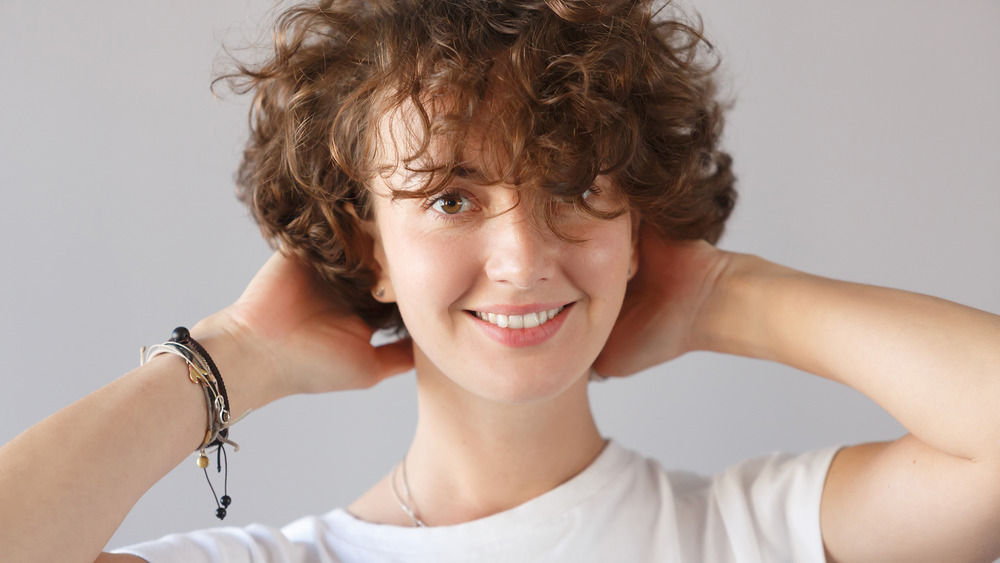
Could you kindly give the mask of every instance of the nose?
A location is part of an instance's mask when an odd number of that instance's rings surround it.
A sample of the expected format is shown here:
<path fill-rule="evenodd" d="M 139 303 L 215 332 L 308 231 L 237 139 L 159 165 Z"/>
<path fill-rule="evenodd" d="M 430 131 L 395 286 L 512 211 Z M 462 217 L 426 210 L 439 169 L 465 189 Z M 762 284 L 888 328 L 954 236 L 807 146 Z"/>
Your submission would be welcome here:
<path fill-rule="evenodd" d="M 558 238 L 545 226 L 537 223 L 523 204 L 490 219 L 489 238 L 485 271 L 491 281 L 508 284 L 518 289 L 529 289 L 551 278 L 554 272 L 558 250 Z"/>

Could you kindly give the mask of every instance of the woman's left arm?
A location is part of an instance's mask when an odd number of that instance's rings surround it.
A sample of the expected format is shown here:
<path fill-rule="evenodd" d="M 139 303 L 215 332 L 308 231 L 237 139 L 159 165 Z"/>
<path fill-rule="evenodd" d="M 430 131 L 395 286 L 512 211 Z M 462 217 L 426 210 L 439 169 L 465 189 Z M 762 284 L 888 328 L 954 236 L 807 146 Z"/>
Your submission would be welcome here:
<path fill-rule="evenodd" d="M 640 251 L 640 276 L 622 315 L 647 315 L 645 322 L 635 319 L 618 325 L 655 327 L 650 333 L 673 334 L 669 342 L 647 343 L 646 350 L 663 350 L 660 362 L 690 350 L 708 350 L 776 361 L 849 385 L 868 396 L 894 416 L 911 433 L 897 441 L 844 448 L 835 458 L 824 489 L 821 516 L 824 541 L 830 561 L 994 561 L 1000 550 L 1000 317 L 940 299 L 897 290 L 831 280 L 795 271 L 752 256 L 723 253 L 704 243 L 665 244 L 644 231 Z M 611 365 L 621 364 L 621 347 L 631 339 L 617 327 L 595 369 L 610 376 Z M 629 302 L 643 301 L 642 307 L 629 307 Z M 665 279 L 658 292 L 649 290 Z M 681 338 L 677 326 L 686 327 Z"/>

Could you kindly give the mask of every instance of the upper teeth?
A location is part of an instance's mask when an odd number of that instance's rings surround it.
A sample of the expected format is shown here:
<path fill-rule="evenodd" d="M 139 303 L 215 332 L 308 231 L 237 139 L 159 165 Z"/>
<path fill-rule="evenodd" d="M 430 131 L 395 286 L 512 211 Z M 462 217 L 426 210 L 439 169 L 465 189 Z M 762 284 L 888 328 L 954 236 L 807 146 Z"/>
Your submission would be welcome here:
<path fill-rule="evenodd" d="M 509 315 L 490 313 L 475 311 L 474 314 L 480 319 L 504 328 L 516 329 L 533 328 L 541 325 L 549 321 L 563 310 L 565 306 L 521 315 Z"/>

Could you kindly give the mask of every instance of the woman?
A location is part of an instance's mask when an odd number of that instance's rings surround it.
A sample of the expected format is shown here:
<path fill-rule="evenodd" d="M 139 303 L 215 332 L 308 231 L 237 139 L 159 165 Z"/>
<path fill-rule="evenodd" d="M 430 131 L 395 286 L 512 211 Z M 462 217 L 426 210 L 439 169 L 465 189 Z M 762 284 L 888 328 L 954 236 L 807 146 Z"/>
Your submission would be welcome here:
<path fill-rule="evenodd" d="M 359 520 L 401 526 L 425 521 L 432 527 L 460 523 L 503 512 L 558 488 L 608 452 L 587 409 L 585 386 L 590 364 L 605 375 L 626 375 L 694 349 L 706 349 L 777 360 L 849 384 L 878 401 L 920 438 L 842 450 L 835 459 L 823 492 L 823 544 L 834 560 L 924 556 L 937 560 L 988 554 L 995 494 L 989 389 L 996 367 L 996 317 L 910 294 L 850 285 L 798 274 L 755 258 L 723 253 L 704 243 L 664 243 L 636 198 L 634 180 L 601 159 L 594 184 L 579 181 L 581 166 L 568 167 L 547 192 L 530 191 L 549 177 L 484 185 L 481 176 L 500 176 L 512 160 L 484 121 L 495 120 L 509 98 L 498 69 L 466 138 L 429 149 L 435 163 L 456 157 L 447 191 L 409 199 L 426 176 L 396 165 L 421 148 L 419 111 L 403 103 L 398 113 L 385 112 L 371 153 L 384 174 L 364 175 L 372 195 L 337 201 L 337 218 L 369 235 L 371 245 L 352 250 L 373 278 L 362 287 L 379 303 L 397 303 L 410 335 L 420 382 L 421 422 L 403 464 L 348 509 Z M 80 550 L 98 548 L 137 496 L 187 452 L 205 430 L 198 389 L 174 374 L 184 363 L 163 357 L 43 423 L 6 447 L 3 460 L 17 484 L 33 478 L 53 486 L 4 493 L 35 499 L 23 515 L 22 538 L 66 533 L 42 528 L 39 498 L 73 492 L 64 517 L 81 530 Z M 390 323 L 381 306 L 349 301 L 366 324 L 326 295 L 305 267 L 278 255 L 261 272 L 237 304 L 199 324 L 192 332 L 228 374 L 232 411 L 238 414 L 289 394 L 363 387 L 411 366 L 407 343 L 369 349 L 370 325 Z M 44 435 L 61 435 L 70 429 L 93 438 L 83 451 L 66 448 L 54 453 Z M 261 178 L 242 177 L 259 212 L 287 218 L 275 201 L 260 201 Z M 82 466 L 65 484 L 59 471 L 37 468 L 44 453 Z M 728 210 L 727 198 L 714 197 L 718 210 L 694 238 L 715 238 Z M 698 179 L 726 178 L 726 160 L 717 154 Z M 288 224 L 278 234 L 288 252 L 307 253 Z M 115 447 L 135 435 L 158 447 L 121 453 Z M 445 114 L 463 98 L 444 97 L 431 104 L 431 119 Z M 714 124 L 704 124 L 701 140 L 713 147 Z M 942 512 L 941 503 L 961 498 L 954 515 Z M 929 505 L 937 508 L 933 518 L 913 518 Z M 393 484 L 413 493 L 396 502 Z M 102 463 L 115 449 L 117 472 Z M 885 484 L 907 492 L 903 498 L 885 493 Z M 653 544 L 626 544 L 649 556 Z M 249 153 L 250 172 L 264 168 Z M 77 509 L 100 517 L 70 518 Z M 311 227 L 297 231 L 302 237 L 317 236 Z M 365 240 L 357 233 L 333 241 Z M 515 329 L 512 321 L 540 326 Z M 316 246 L 330 248 L 322 233 Z M 816 557 L 816 541 L 804 548 Z"/>

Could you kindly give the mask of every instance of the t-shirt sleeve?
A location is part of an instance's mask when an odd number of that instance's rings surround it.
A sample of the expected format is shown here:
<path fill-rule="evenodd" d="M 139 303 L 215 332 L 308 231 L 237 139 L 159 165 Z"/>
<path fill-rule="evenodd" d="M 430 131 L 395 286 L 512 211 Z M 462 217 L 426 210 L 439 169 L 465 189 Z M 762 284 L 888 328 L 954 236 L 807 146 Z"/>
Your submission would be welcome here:
<path fill-rule="evenodd" d="M 293 541 L 276 528 L 255 524 L 242 528 L 228 527 L 203 530 L 179 534 L 172 534 L 153 541 L 137 544 L 113 551 L 113 553 L 131 554 L 142 558 L 151 563 L 213 563 L 217 562 L 236 563 L 287 563 L 307 560 L 308 545 Z"/>
<path fill-rule="evenodd" d="M 719 545 L 713 535 L 724 535 L 741 561 L 771 561 L 824 562 L 825 558 L 820 527 L 820 504 L 824 485 L 830 464 L 839 448 L 829 448 L 799 455 L 777 454 L 745 461 L 724 471 L 713 478 L 708 493 L 706 541 Z"/>

